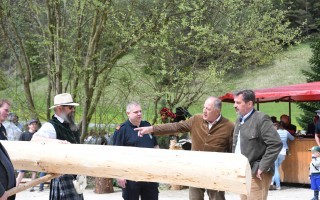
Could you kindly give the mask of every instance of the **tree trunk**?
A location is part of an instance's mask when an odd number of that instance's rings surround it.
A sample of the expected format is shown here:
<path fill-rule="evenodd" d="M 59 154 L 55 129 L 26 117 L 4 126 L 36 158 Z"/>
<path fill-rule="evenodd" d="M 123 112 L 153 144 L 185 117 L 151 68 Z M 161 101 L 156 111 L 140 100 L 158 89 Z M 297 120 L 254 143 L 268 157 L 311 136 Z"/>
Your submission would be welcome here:
<path fill-rule="evenodd" d="M 119 146 L 99 145 L 73 144 L 60 144 L 53 142 L 47 142 L 1 141 L 8 152 L 15 168 L 18 169 L 34 171 L 43 171 L 48 173 L 73 174 L 78 174 L 97 177 L 120 178 L 137 181 L 157 182 L 178 185 L 182 185 L 224 191 L 229 191 L 241 194 L 249 194 L 251 183 L 251 170 L 247 158 L 240 154 L 210 152 L 171 150 L 148 148 L 123 147 Z"/>
<path fill-rule="evenodd" d="M 114 192 L 113 185 L 113 179 L 111 178 L 106 178 L 96 177 L 95 180 L 95 188 L 94 192 L 99 194 L 108 193 L 112 193 Z"/>

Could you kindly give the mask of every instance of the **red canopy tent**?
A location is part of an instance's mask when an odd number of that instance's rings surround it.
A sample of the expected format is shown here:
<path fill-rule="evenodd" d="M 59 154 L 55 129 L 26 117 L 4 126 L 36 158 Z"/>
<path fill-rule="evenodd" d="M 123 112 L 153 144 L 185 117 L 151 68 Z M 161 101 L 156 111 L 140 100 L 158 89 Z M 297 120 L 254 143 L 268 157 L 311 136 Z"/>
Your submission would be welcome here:
<path fill-rule="evenodd" d="M 286 86 L 283 86 L 268 88 L 254 90 L 256 97 L 257 109 L 259 109 L 259 103 L 272 102 L 289 102 L 289 114 L 291 117 L 291 102 L 303 102 L 316 101 L 320 101 L 320 82 L 309 82 L 311 83 L 298 84 Z M 220 97 L 219 98 L 224 102 L 234 102 L 233 100 L 234 98 L 233 93 L 226 93 L 226 94 Z"/>

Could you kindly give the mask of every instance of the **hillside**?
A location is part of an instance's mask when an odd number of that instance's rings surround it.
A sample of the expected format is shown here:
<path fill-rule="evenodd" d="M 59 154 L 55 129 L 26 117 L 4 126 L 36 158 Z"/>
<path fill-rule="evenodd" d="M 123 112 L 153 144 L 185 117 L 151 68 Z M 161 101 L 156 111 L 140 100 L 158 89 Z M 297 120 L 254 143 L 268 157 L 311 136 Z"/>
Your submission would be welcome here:
<path fill-rule="evenodd" d="M 234 90 L 245 88 L 256 89 L 286 85 L 302 83 L 306 83 L 306 79 L 301 73 L 301 69 L 309 69 L 310 65 L 308 62 L 312 54 L 310 46 L 307 44 L 299 44 L 301 45 L 292 48 L 282 53 L 275 59 L 273 63 L 267 66 L 250 71 L 248 71 L 235 79 L 230 81 L 228 85 L 230 90 L 225 92 L 236 91 Z M 260 105 L 260 110 L 272 116 L 276 116 L 279 120 L 280 114 L 288 114 L 288 103 L 266 103 Z M 233 121 L 236 117 L 232 104 L 224 103 L 223 107 L 223 115 Z M 293 102 L 292 107 L 292 123 L 299 126 L 296 121 L 296 117 L 301 113 L 299 109 Z"/>
<path fill-rule="evenodd" d="M 301 74 L 301 70 L 310 68 L 310 64 L 308 62 L 312 54 L 309 44 L 300 44 L 299 46 L 295 46 L 280 54 L 276 57 L 272 64 L 269 65 L 262 68 L 258 68 L 251 71 L 247 71 L 235 79 L 230 81 L 229 87 L 232 89 L 250 88 L 255 89 L 285 85 L 295 84 L 307 82 L 306 81 L 305 77 Z"/>

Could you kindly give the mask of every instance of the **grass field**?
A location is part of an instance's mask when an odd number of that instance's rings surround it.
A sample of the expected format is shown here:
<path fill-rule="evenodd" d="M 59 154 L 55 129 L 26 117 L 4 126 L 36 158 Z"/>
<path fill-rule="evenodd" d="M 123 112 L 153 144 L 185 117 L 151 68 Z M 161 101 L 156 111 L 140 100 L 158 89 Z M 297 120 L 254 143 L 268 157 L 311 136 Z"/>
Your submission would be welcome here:
<path fill-rule="evenodd" d="M 235 78 L 226 82 L 228 90 L 223 93 L 217 94 L 217 96 L 221 96 L 225 93 L 245 88 L 250 89 L 257 89 L 273 87 L 284 85 L 297 84 L 306 82 L 306 78 L 301 73 L 302 68 L 306 70 L 310 68 L 310 64 L 308 62 L 312 54 L 309 44 L 302 44 L 286 51 L 277 56 L 277 57 L 272 64 L 246 72 L 240 75 L 234 75 Z M 275 116 L 279 119 L 282 114 L 289 114 L 289 103 L 264 103 L 260 105 L 260 111 L 266 113 L 270 116 Z M 227 118 L 234 121 L 237 117 L 232 103 L 223 103 L 222 114 Z M 300 115 L 301 111 L 294 102 L 291 105 L 292 123 L 296 125 L 298 129 L 301 129 L 295 118 Z M 199 102 L 198 104 L 191 107 L 189 111 L 193 114 L 202 112 L 203 102 Z"/>

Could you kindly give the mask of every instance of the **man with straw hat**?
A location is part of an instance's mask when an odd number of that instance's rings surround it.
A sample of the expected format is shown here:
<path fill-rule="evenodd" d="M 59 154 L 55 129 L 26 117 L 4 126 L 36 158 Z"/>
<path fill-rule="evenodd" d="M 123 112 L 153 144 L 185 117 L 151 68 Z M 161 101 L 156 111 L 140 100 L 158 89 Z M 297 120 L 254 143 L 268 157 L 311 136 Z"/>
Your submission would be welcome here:
<path fill-rule="evenodd" d="M 68 93 L 63 93 L 55 96 L 54 99 L 54 105 L 49 108 L 54 110 L 54 115 L 51 120 L 43 125 L 33 136 L 32 141 L 39 141 L 54 142 L 64 144 L 80 144 L 80 135 L 77 127 L 74 121 L 75 107 L 80 105 L 74 102 L 72 96 Z M 75 175 L 66 174 L 51 180 L 50 189 L 50 200 L 58 200 L 63 199 L 82 200 L 84 195 L 78 194 L 73 184 L 73 180 L 75 180 Z"/>

